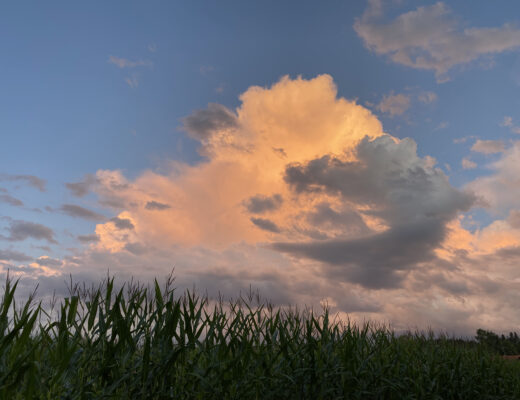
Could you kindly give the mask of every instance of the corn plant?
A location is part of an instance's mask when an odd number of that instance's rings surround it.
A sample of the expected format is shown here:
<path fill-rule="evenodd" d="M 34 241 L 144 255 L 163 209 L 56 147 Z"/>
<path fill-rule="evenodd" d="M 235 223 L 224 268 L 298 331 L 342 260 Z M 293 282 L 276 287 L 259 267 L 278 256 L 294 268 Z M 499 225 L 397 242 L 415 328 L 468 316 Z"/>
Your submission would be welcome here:
<path fill-rule="evenodd" d="M 15 294 L 18 282 L 7 278 L 0 306 L 0 399 L 348 399 L 520 399 L 520 364 L 503 360 L 478 343 L 418 332 L 398 336 L 387 327 L 366 323 L 361 326 L 331 318 L 326 307 L 319 315 L 308 309 L 279 308 L 252 296 L 241 296 L 235 301 L 213 300 L 189 290 L 179 294 L 170 283 L 162 289 L 156 280 L 151 288 L 133 281 L 117 289 L 113 278 L 108 278 L 97 287 L 86 289 L 71 285 L 70 293 L 53 313 L 32 296 L 21 306 L 16 305 Z"/>

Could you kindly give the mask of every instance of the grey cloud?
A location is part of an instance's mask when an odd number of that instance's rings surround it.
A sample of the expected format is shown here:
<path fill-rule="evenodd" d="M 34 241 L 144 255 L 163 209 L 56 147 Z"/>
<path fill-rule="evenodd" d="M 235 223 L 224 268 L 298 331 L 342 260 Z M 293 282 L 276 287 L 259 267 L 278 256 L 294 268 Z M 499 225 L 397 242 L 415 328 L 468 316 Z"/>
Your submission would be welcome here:
<path fill-rule="evenodd" d="M 264 273 L 259 275 L 238 273 L 231 273 L 227 271 L 217 270 L 207 270 L 199 274 L 180 276 L 176 282 L 179 286 L 189 288 L 195 286 L 195 287 L 206 291 L 211 298 L 237 299 L 240 295 L 245 296 L 249 293 L 258 293 L 260 299 L 266 298 L 271 304 L 276 306 L 283 305 L 288 305 L 294 302 L 294 298 L 289 287 L 276 274 Z M 254 285 L 250 284 L 254 281 Z"/>
<path fill-rule="evenodd" d="M 32 260 L 33 258 L 25 254 L 20 252 L 7 249 L 5 250 L 0 250 L 0 259 L 3 260 L 10 260 L 18 262 L 23 262 Z"/>
<path fill-rule="evenodd" d="M 63 204 L 59 210 L 64 213 L 70 216 L 95 221 L 102 221 L 106 219 L 106 217 L 100 214 L 80 206 L 71 204 Z"/>
<path fill-rule="evenodd" d="M 329 264 L 323 271 L 332 279 L 356 283 L 368 288 L 374 289 L 399 287 L 407 272 L 420 263 L 431 261 L 436 258 L 434 251 L 445 237 L 445 227 L 439 223 L 433 223 L 427 226 L 419 224 L 400 226 L 384 232 L 359 239 L 343 240 L 333 240 L 303 243 L 276 243 L 271 246 L 275 249 L 287 253 L 316 260 Z"/>
<path fill-rule="evenodd" d="M 280 194 L 275 194 L 271 196 L 256 195 L 250 198 L 245 202 L 245 206 L 249 212 L 257 214 L 261 214 L 269 211 L 273 211 L 279 208 L 282 204 L 283 200 Z"/>
<path fill-rule="evenodd" d="M 520 31 L 508 23 L 500 27 L 484 28 L 462 28 L 445 3 L 439 2 L 433 5 L 419 7 L 415 10 L 400 15 L 392 21 L 384 22 L 381 10 L 376 13 L 371 5 L 361 18 L 355 20 L 354 29 L 363 40 L 366 47 L 378 54 L 387 55 L 392 61 L 409 67 L 435 71 L 438 82 L 447 81 L 447 72 L 455 66 L 469 63 L 483 56 L 489 57 L 505 51 L 517 49 L 520 45 Z"/>
<path fill-rule="evenodd" d="M 322 192 L 338 196 L 347 204 L 356 204 L 370 207 L 365 214 L 381 218 L 388 227 L 386 231 L 350 240 L 332 240 L 304 243 L 278 243 L 273 245 L 276 250 L 317 260 L 329 265 L 325 272 L 337 279 L 341 278 L 373 288 L 398 286 L 407 273 L 417 265 L 436 259 L 434 250 L 440 246 L 446 234 L 446 224 L 460 212 L 468 210 L 475 201 L 475 197 L 452 187 L 444 173 L 439 169 L 430 167 L 428 162 L 417 156 L 415 142 L 408 138 L 397 143 L 390 137 L 384 136 L 371 141 L 365 137 L 357 147 L 357 161 L 347 162 L 330 156 L 326 156 L 310 161 L 306 165 L 294 164 L 287 166 L 285 180 L 296 193 L 307 194 Z M 327 217 L 327 210 L 323 207 L 321 218 Z"/>
<path fill-rule="evenodd" d="M 221 104 L 213 103 L 209 103 L 206 109 L 197 110 L 192 114 L 182 119 L 183 124 L 183 128 L 191 137 L 200 141 L 208 138 L 216 131 L 224 129 L 234 128 L 238 126 L 237 117 L 233 112 Z"/>
<path fill-rule="evenodd" d="M 442 267 L 436 263 L 436 268 L 428 269 L 415 273 L 413 277 L 414 279 L 413 284 L 416 290 L 420 289 L 424 290 L 432 286 L 436 286 L 449 293 L 456 296 L 460 296 L 471 295 L 474 288 L 470 288 L 470 281 L 468 277 L 442 271 Z"/>
<path fill-rule="evenodd" d="M 150 210 L 160 210 L 158 211 L 169 209 L 171 208 L 171 206 L 167 204 L 162 203 L 155 201 L 148 201 L 145 206 L 145 209 Z"/>
<path fill-rule="evenodd" d="M 98 235 L 96 234 L 91 234 L 87 235 L 78 235 L 77 238 L 80 242 L 87 243 L 95 242 L 99 242 L 100 239 Z"/>
<path fill-rule="evenodd" d="M 23 206 L 24 204 L 22 201 L 8 194 L 3 194 L 1 195 L 0 196 L 0 203 L 5 203 L 14 206 Z"/>
<path fill-rule="evenodd" d="M 97 178 L 91 174 L 86 174 L 82 181 L 74 183 L 66 183 L 65 185 L 71 192 L 74 196 L 79 197 L 84 197 L 91 189 L 97 182 Z"/>
<path fill-rule="evenodd" d="M 494 256 L 499 258 L 502 259 L 514 260 L 516 263 L 520 257 L 520 246 L 510 246 L 508 247 L 502 248 L 498 250 L 494 253 Z"/>
<path fill-rule="evenodd" d="M 505 147 L 503 142 L 500 140 L 482 140 L 478 139 L 470 149 L 475 152 L 479 152 L 485 154 L 493 154 L 503 152 Z"/>
<path fill-rule="evenodd" d="M 114 223 L 117 228 L 121 230 L 132 230 L 135 228 L 133 224 L 130 219 L 115 217 L 109 220 Z"/>
<path fill-rule="evenodd" d="M 520 210 L 511 210 L 509 216 L 507 220 L 511 227 L 518 229 L 520 229 Z"/>
<path fill-rule="evenodd" d="M 284 158 L 288 157 L 284 149 L 282 148 L 277 148 L 273 147 L 272 149 L 275 153 Z"/>
<path fill-rule="evenodd" d="M 110 207 L 116 209 L 122 209 L 126 208 L 126 203 L 124 199 L 122 199 L 114 197 L 107 197 L 100 200 L 99 201 L 99 205 Z"/>
<path fill-rule="evenodd" d="M 434 219 L 448 220 L 454 217 L 458 211 L 468 209 L 474 201 L 473 195 L 459 191 L 451 186 L 445 174 L 439 168 L 430 168 L 425 161 L 419 158 L 416 153 L 416 143 L 411 139 L 404 139 L 397 143 L 389 136 L 383 136 L 371 141 L 366 136 L 357 147 L 358 162 L 345 162 L 328 155 L 311 161 L 305 165 L 291 163 L 286 169 L 285 180 L 297 193 L 314 192 L 323 192 L 339 195 L 345 199 L 363 205 L 370 205 L 375 209 L 366 213 L 383 218 L 392 224 L 406 221 L 410 222 Z"/>
<path fill-rule="evenodd" d="M 147 253 L 149 249 L 144 245 L 139 243 L 127 243 L 124 248 L 131 253 L 135 255 L 141 255 Z"/>
<path fill-rule="evenodd" d="M 46 181 L 42 179 L 32 175 L 16 175 L 4 174 L 0 174 L 0 181 L 11 181 L 9 182 L 21 181 L 37 189 L 43 193 L 46 189 Z"/>
<path fill-rule="evenodd" d="M 40 257 L 34 261 L 36 263 L 41 266 L 52 267 L 58 267 L 62 265 L 63 263 L 61 260 L 55 259 L 48 257 Z"/>
<path fill-rule="evenodd" d="M 315 226 L 324 226 L 328 225 L 334 227 L 340 227 L 351 233 L 360 234 L 366 234 L 370 232 L 370 230 L 365 223 L 363 219 L 358 212 L 349 209 L 338 211 L 334 210 L 329 203 L 324 202 L 319 204 L 318 204 L 312 212 L 308 213 L 306 217 L 309 223 Z"/>
<path fill-rule="evenodd" d="M 10 223 L 10 227 L 8 229 L 9 233 L 9 237 L 2 237 L 6 240 L 13 241 L 22 241 L 26 239 L 31 238 L 41 240 L 45 240 L 53 244 L 58 244 L 54 238 L 54 232 L 49 228 L 43 225 L 36 223 L 25 221 L 15 220 Z"/>
<path fill-rule="evenodd" d="M 275 233 L 279 233 L 280 229 L 275 223 L 268 219 L 262 218 L 250 218 L 251 222 L 255 225 L 261 229 Z"/>

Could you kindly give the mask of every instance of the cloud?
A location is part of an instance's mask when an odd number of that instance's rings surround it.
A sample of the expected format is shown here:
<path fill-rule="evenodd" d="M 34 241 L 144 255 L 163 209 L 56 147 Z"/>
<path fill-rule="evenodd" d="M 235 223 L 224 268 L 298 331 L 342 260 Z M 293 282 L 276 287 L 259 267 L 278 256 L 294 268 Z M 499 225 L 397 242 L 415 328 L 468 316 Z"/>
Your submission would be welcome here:
<path fill-rule="evenodd" d="M 125 78 L 125 82 L 133 89 L 138 87 L 139 85 L 138 75 L 137 74 L 133 74 L 130 76 Z"/>
<path fill-rule="evenodd" d="M 442 130 L 446 128 L 449 124 L 445 121 L 441 122 L 434 128 L 434 131 Z M 454 142 L 457 143 L 456 140 L 458 139 L 454 139 Z"/>
<path fill-rule="evenodd" d="M 141 60 L 132 61 L 128 59 L 118 57 L 114 56 L 109 56 L 108 62 L 115 65 L 120 68 L 124 68 L 147 67 L 151 67 L 153 66 L 153 62 L 149 60 Z"/>
<path fill-rule="evenodd" d="M 504 151 L 499 159 L 489 164 L 488 167 L 492 171 L 491 175 L 480 177 L 468 184 L 468 188 L 477 193 L 483 198 L 490 208 L 501 212 L 501 213 L 518 207 L 518 200 L 520 197 L 520 183 L 518 179 L 520 175 L 520 141 L 516 141 L 513 145 Z"/>
<path fill-rule="evenodd" d="M 124 218 L 115 217 L 110 220 L 113 223 L 117 229 L 122 230 L 131 230 L 135 228 L 135 227 L 130 219 Z"/>
<path fill-rule="evenodd" d="M 472 151 L 481 153 L 486 154 L 492 154 L 499 153 L 503 152 L 505 148 L 504 143 L 500 140 L 482 140 L 478 139 L 471 148 Z"/>
<path fill-rule="evenodd" d="M 47 256 L 42 256 L 40 257 L 34 261 L 35 263 L 41 266 L 52 267 L 58 267 L 62 265 L 63 261 L 58 259 L 54 259 Z"/>
<path fill-rule="evenodd" d="M 513 124 L 513 120 L 512 117 L 508 116 L 504 116 L 503 120 L 500 124 L 501 127 L 506 127 L 510 128 L 510 131 L 514 133 L 520 134 L 520 127 Z"/>
<path fill-rule="evenodd" d="M 511 210 L 508 218 L 508 222 L 511 226 L 512 227 L 516 229 L 520 229 L 520 210 Z"/>
<path fill-rule="evenodd" d="M 468 158 L 463 158 L 461 162 L 463 169 L 467 170 L 471 169 L 475 169 L 477 166 L 477 164 L 473 161 Z"/>
<path fill-rule="evenodd" d="M 430 104 L 436 101 L 437 100 L 437 96 L 434 92 L 428 91 L 424 91 L 426 92 L 421 92 L 418 96 L 418 100 L 423 103 L 426 104 Z"/>
<path fill-rule="evenodd" d="M 203 75 L 207 75 L 208 73 L 213 72 L 215 68 L 213 66 L 209 65 L 205 66 L 201 66 L 199 69 L 199 72 Z"/>
<path fill-rule="evenodd" d="M 9 260 L 17 262 L 23 262 L 32 260 L 33 258 L 23 253 L 16 251 L 7 249 L 5 250 L 1 250 L 0 248 L 0 260 Z"/>
<path fill-rule="evenodd" d="M 0 203 L 5 203 L 14 206 L 23 206 L 24 204 L 22 201 L 8 194 L 0 194 Z"/>
<path fill-rule="evenodd" d="M 271 232 L 275 233 L 279 233 L 280 232 L 280 228 L 272 221 L 268 219 L 264 218 L 257 218 L 253 217 L 250 219 L 252 223 L 261 229 Z"/>
<path fill-rule="evenodd" d="M 83 197 L 88 194 L 91 189 L 97 182 L 97 180 L 95 176 L 91 174 L 86 174 L 82 181 L 74 183 L 65 183 L 66 188 L 70 190 L 73 195 L 77 197 Z"/>
<path fill-rule="evenodd" d="M 20 175 L 0 174 L 0 181 L 16 182 L 19 181 L 24 182 L 29 185 L 37 189 L 43 193 L 46 189 L 46 181 L 38 177 L 31 175 Z"/>
<path fill-rule="evenodd" d="M 513 126 L 512 119 L 513 118 L 509 116 L 505 116 L 503 119 L 503 120 L 500 125 L 500 126 L 504 126 L 509 127 Z"/>
<path fill-rule="evenodd" d="M 100 239 L 98 235 L 94 234 L 90 234 L 86 235 L 78 235 L 77 238 L 80 242 L 84 243 L 88 243 L 99 242 Z"/>
<path fill-rule="evenodd" d="M 145 206 L 145 209 L 150 210 L 158 210 L 160 211 L 165 210 L 171 208 L 171 206 L 167 204 L 162 203 L 155 201 L 148 201 Z"/>
<path fill-rule="evenodd" d="M 8 229 L 9 235 L 8 237 L 2 236 L 3 239 L 11 241 L 22 241 L 31 238 L 39 240 L 45 240 L 50 243 L 57 244 L 56 240 L 54 238 L 54 232 L 49 228 L 43 225 L 36 223 L 25 221 L 17 220 L 11 221 Z"/>
<path fill-rule="evenodd" d="M 389 95 L 384 95 L 382 101 L 377 105 L 377 109 L 382 112 L 387 113 L 392 116 L 402 115 L 410 106 L 410 98 L 408 95 L 400 94 L 391 94 Z"/>
<path fill-rule="evenodd" d="M 207 109 L 198 110 L 188 117 L 183 118 L 183 129 L 193 138 L 201 141 L 208 139 L 216 132 L 237 128 L 237 119 L 235 114 L 223 105 L 213 103 L 209 103 Z"/>
<path fill-rule="evenodd" d="M 300 256 L 308 257 L 331 265 L 324 271 L 335 279 L 343 279 L 373 288 L 390 287 L 400 284 L 409 269 L 416 268 L 418 264 L 435 260 L 434 250 L 440 246 L 446 234 L 446 224 L 460 212 L 468 210 L 475 200 L 472 195 L 458 191 L 449 184 L 447 178 L 440 169 L 433 168 L 428 160 L 417 158 L 415 141 L 408 139 L 398 141 L 388 136 L 383 136 L 373 140 L 363 139 L 356 149 L 357 161 L 349 161 L 327 155 L 304 164 L 289 165 L 286 170 L 285 180 L 298 195 L 312 195 L 316 193 L 326 193 L 333 196 L 338 196 L 344 201 L 357 206 L 363 215 L 380 219 L 384 228 L 360 238 L 298 243 L 277 243 L 273 245 L 275 249 Z M 368 207 L 363 212 L 359 207 Z"/>
<path fill-rule="evenodd" d="M 215 89 L 215 93 L 220 94 L 224 93 L 226 86 L 224 83 L 220 83 Z"/>
<path fill-rule="evenodd" d="M 371 232 L 360 213 L 347 207 L 340 210 L 335 209 L 329 202 L 323 202 L 316 205 L 315 208 L 306 215 L 307 220 L 312 226 L 320 228 L 324 227 L 326 231 L 330 232 L 340 228 L 341 230 L 341 236 L 365 236 Z"/>
<path fill-rule="evenodd" d="M 69 204 L 63 204 L 58 210 L 72 217 L 82 218 L 87 220 L 96 221 L 102 221 L 106 219 L 106 217 L 100 214 L 93 211 L 77 205 Z"/>
<path fill-rule="evenodd" d="M 280 194 L 276 194 L 269 196 L 257 195 L 253 196 L 247 200 L 244 204 L 248 211 L 255 214 L 260 214 L 278 209 L 282 205 L 283 200 Z"/>
<path fill-rule="evenodd" d="M 508 23 L 500 27 L 478 28 L 462 27 L 461 23 L 453 16 L 450 10 L 444 3 L 440 2 L 430 6 L 421 6 L 414 10 L 402 14 L 390 21 L 385 21 L 381 4 L 377 2 L 369 2 L 369 6 L 363 15 L 354 22 L 354 30 L 363 40 L 366 47 L 378 54 L 388 56 L 393 62 L 413 68 L 435 71 L 437 81 L 442 82 L 448 80 L 448 72 L 455 66 L 464 65 L 483 57 L 489 58 L 506 51 L 516 50 L 520 45 L 520 30 Z"/>
<path fill-rule="evenodd" d="M 87 191 L 117 219 L 98 222 L 94 231 L 78 236 L 78 248 L 69 250 L 61 266 L 16 265 L 23 290 L 40 281 L 40 291 L 63 290 L 63 280 L 70 272 L 75 279 L 93 282 L 106 276 L 107 267 L 120 283 L 131 277 L 147 282 L 166 276 L 174 266 L 178 290 L 195 286 L 200 292 L 237 298 L 241 289 L 246 294 L 250 285 L 278 305 L 298 304 L 318 308 L 323 300 L 342 318 L 360 322 L 369 319 L 391 323 L 395 329 L 432 328 L 469 335 L 478 327 L 505 330 L 518 326 L 518 264 L 520 260 L 520 230 L 517 225 L 519 166 L 514 144 L 496 157 L 500 159 L 490 165 L 489 181 L 474 181 L 465 191 L 453 187 L 431 157 L 419 157 L 414 140 L 396 138 L 384 133 L 381 123 L 371 111 L 353 101 L 338 96 L 332 77 L 324 75 L 311 79 L 285 77 L 268 87 L 251 87 L 241 95 L 237 108 L 225 108 L 233 117 L 232 126 L 214 123 L 208 135 L 196 135 L 207 156 L 192 165 L 170 160 L 160 172 L 147 170 L 130 179 L 118 170 L 98 170 Z M 467 209 L 485 204 L 494 221 L 486 226 L 475 225 Z M 145 208 L 151 200 L 171 206 L 158 212 Z M 16 262 L 2 259 L 3 267 Z"/>

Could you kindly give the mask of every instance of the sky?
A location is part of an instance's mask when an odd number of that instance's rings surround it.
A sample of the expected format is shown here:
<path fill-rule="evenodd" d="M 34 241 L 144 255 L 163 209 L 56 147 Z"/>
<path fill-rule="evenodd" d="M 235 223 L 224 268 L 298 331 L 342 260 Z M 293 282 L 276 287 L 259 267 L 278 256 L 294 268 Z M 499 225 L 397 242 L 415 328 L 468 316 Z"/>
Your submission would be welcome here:
<path fill-rule="evenodd" d="M 41 296 L 67 293 L 66 281 L 97 282 L 109 273 L 122 282 L 133 277 L 144 282 L 165 278 L 174 268 L 177 288 L 234 298 L 252 288 L 277 306 L 304 305 L 318 309 L 325 304 L 343 319 L 384 322 L 395 329 L 429 329 L 470 336 L 478 327 L 501 332 L 519 329 L 520 316 L 520 14 L 518 2 L 385 0 L 316 2 L 300 1 L 97 2 L 9 3 L 0 4 L 0 270 L 20 279 L 20 291 L 28 293 L 37 285 Z"/>

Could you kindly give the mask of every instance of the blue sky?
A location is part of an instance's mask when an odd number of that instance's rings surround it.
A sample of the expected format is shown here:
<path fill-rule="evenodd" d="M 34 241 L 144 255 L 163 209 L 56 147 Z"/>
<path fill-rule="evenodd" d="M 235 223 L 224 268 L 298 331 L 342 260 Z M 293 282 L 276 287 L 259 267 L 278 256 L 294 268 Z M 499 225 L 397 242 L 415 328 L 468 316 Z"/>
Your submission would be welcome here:
<path fill-rule="evenodd" d="M 330 295 L 337 311 L 407 324 L 424 324 L 465 332 L 491 321 L 504 330 L 520 316 L 489 287 L 516 285 L 516 249 L 520 249 L 520 204 L 514 199 L 520 188 L 516 181 L 520 126 L 520 6 L 515 1 L 422 2 L 388 1 L 187 2 L 101 2 L 37 4 L 14 3 L 0 5 L 0 235 L 0 262 L 4 270 L 18 271 L 29 285 L 47 279 L 49 289 L 59 285 L 70 271 L 81 279 L 97 279 L 108 267 L 124 276 L 164 276 L 175 263 L 181 284 L 205 287 L 229 286 L 230 295 L 251 283 L 281 302 L 317 302 Z M 402 268 L 386 262 L 393 257 L 381 250 L 381 264 L 392 270 L 386 282 L 369 282 L 374 260 L 348 259 L 341 262 L 322 256 L 322 245 L 351 249 L 352 242 L 373 239 L 365 248 L 385 247 L 387 237 L 404 247 L 422 244 L 398 241 L 398 234 L 410 227 L 392 217 L 389 210 L 411 220 L 424 213 L 431 243 L 424 251 L 432 257 L 404 259 Z M 356 161 L 372 172 L 358 175 L 336 166 L 326 155 L 346 163 Z M 287 153 L 281 165 L 255 150 L 266 144 Z M 479 295 L 504 310 L 499 316 L 488 310 L 479 318 Z M 504 271 L 492 273 L 482 266 L 491 260 L 507 265 Z M 249 164 L 222 143 L 250 153 Z M 304 133 L 306 126 L 315 126 L 331 144 L 320 143 L 320 132 Z M 384 133 L 401 143 L 398 149 L 379 137 Z M 354 309 L 335 298 L 347 291 Z M 345 186 L 353 178 L 371 183 L 361 187 Z M 315 279 L 320 281 L 307 296 L 302 288 Z M 345 125 L 336 118 L 336 106 L 351 122 Z M 394 164 L 383 166 L 370 155 L 383 150 L 378 156 Z M 406 214 L 394 200 L 412 201 Z M 69 189 L 72 182 L 86 189 L 83 196 Z M 318 176 L 311 160 L 327 164 Z M 396 162 L 404 169 L 384 178 Z M 421 185 L 409 175 L 419 171 L 424 175 Z M 294 153 L 290 153 L 290 141 L 280 141 L 294 134 Z M 234 171 L 259 170 L 246 178 Z M 290 282 L 300 272 L 305 279 L 298 284 Z M 258 185 L 240 192 L 239 188 L 253 181 Z M 186 230 L 160 227 L 186 224 Z M 360 142 L 365 134 L 373 141 L 365 145 Z M 418 207 L 422 191 L 430 193 Z M 407 310 L 411 316 L 403 319 L 399 310 Z M 228 172 L 223 172 L 229 163 L 238 163 Z M 339 139 L 348 132 L 350 142 Z M 397 300 L 385 307 L 389 296 Z M 422 298 L 414 304 L 405 298 Z M 317 151 L 307 153 L 307 143 Z"/>

